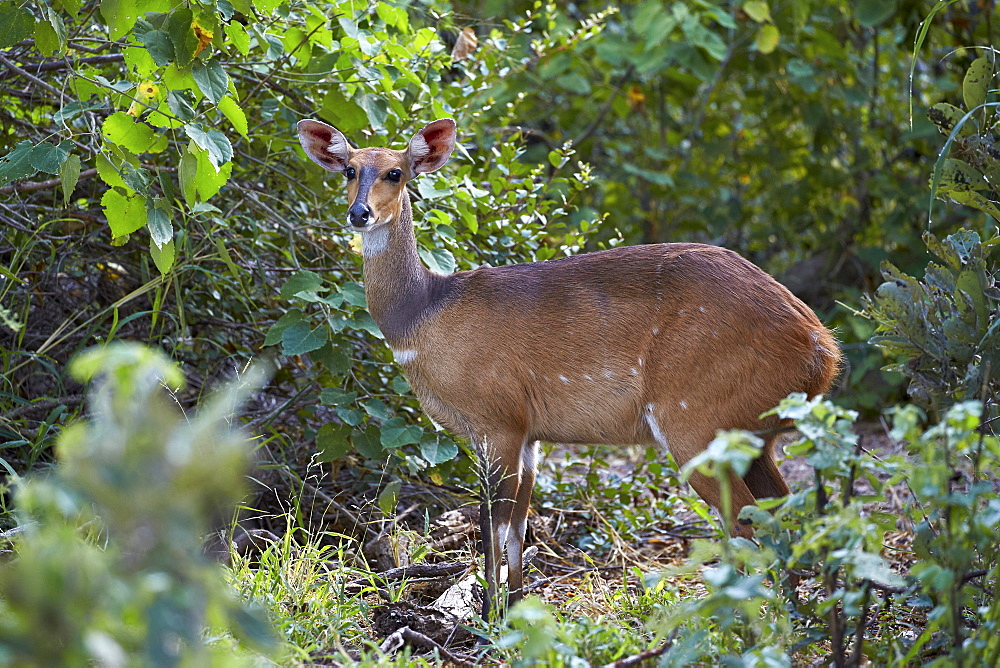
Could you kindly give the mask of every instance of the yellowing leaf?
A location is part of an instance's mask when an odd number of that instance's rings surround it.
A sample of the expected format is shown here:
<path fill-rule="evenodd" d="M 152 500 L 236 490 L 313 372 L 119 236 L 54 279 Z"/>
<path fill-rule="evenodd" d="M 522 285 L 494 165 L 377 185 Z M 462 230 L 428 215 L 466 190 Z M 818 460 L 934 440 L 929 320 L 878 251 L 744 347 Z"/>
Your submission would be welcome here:
<path fill-rule="evenodd" d="M 761 27 L 756 36 L 755 41 L 755 45 L 758 51 L 764 54 L 770 54 L 777 48 L 780 38 L 780 33 L 777 27 L 772 24 L 768 24 Z"/>
<path fill-rule="evenodd" d="M 206 29 L 199 24 L 197 20 L 192 21 L 192 27 L 197 38 L 198 42 L 193 55 L 195 57 L 211 43 L 214 37 L 213 31 Z"/>
<path fill-rule="evenodd" d="M 765 0 L 747 0 L 743 5 L 742 9 L 752 20 L 758 23 L 772 22 L 768 4 Z"/>
<path fill-rule="evenodd" d="M 162 92 L 160 87 L 152 81 L 143 81 L 136 89 L 134 95 L 134 99 L 126 114 L 132 116 L 137 116 L 149 109 L 154 109 L 158 106 Z"/>

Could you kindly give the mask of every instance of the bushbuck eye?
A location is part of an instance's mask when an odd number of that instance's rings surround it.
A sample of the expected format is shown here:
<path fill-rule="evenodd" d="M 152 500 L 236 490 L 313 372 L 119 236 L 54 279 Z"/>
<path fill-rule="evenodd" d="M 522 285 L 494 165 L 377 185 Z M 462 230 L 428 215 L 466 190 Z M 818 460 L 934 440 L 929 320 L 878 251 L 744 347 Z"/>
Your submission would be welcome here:
<path fill-rule="evenodd" d="M 345 176 L 348 180 L 352 180 L 356 177 L 356 172 L 355 168 L 351 167 L 347 167 L 344 171 Z"/>
<path fill-rule="evenodd" d="M 402 173 L 400 169 L 391 169 L 386 175 L 386 179 L 394 182 L 398 182 L 402 177 Z"/>

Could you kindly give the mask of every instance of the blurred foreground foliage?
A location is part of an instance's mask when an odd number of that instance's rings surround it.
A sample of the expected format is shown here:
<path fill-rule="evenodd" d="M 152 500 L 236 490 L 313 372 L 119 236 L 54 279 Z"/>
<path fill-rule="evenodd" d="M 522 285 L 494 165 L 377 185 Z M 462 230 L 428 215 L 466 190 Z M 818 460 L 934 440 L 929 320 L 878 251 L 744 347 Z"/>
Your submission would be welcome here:
<path fill-rule="evenodd" d="M 325 583 L 329 544 L 363 543 L 374 519 L 396 515 L 404 484 L 433 500 L 438 489 L 461 495 L 475 477 L 463 447 L 423 417 L 365 308 L 357 242 L 343 226 L 343 184 L 303 159 L 293 128 L 302 117 L 325 119 L 362 145 L 403 146 L 415 129 L 443 115 L 458 120 L 462 144 L 449 167 L 412 183 L 420 256 L 437 272 L 551 258 L 621 243 L 699 241 L 728 245 L 776 275 L 838 329 L 850 362 L 837 404 L 795 397 L 778 409 L 798 421 L 804 437 L 789 450 L 807 458 L 817 474 L 774 515 L 747 511 L 759 528 L 759 546 L 737 539 L 698 546 L 688 569 L 703 567 L 709 596 L 695 602 L 654 582 L 628 604 L 666 666 L 725 660 L 734 665 L 789 665 L 791 657 L 830 651 L 835 664 L 938 662 L 944 665 L 993 665 L 997 662 L 996 457 L 998 297 L 996 283 L 997 163 L 996 3 L 948 0 L 621 2 L 306 2 L 298 0 L 21 0 L 0 2 L 0 460 L 9 475 L 0 520 L 18 526 L 16 558 L 2 570 L 2 660 L 49 663 L 218 661 L 274 651 L 267 625 L 235 600 L 200 554 L 200 540 L 240 497 L 246 447 L 226 421 L 242 419 L 259 438 L 257 492 L 247 504 L 290 531 L 273 571 L 243 569 L 241 591 L 267 597 L 271 614 L 299 647 L 339 645 L 342 624 L 363 639 L 361 601 L 332 612 L 334 596 L 296 607 L 295 558 L 315 553 L 307 588 Z M 512 662 L 570 665 L 635 646 L 635 620 L 622 611 L 624 643 L 608 623 L 560 621 L 552 609 L 529 599 L 500 643 Z M 179 421 L 171 401 L 189 409 L 254 357 L 274 351 L 280 366 L 271 383 L 238 412 L 231 393 L 192 421 Z M 859 410 L 875 416 L 900 398 L 904 382 L 915 405 L 895 410 L 892 434 L 920 464 L 879 460 L 859 451 L 850 428 Z M 156 345 L 184 374 L 140 348 L 109 348 L 74 365 L 87 378 L 108 363 L 85 425 L 81 379 L 65 372 L 70 358 L 92 346 L 121 340 Z M 756 445 L 743 434 L 727 434 L 698 463 L 710 473 L 738 469 Z M 917 563 L 893 572 L 879 551 L 893 521 L 914 528 Z M 608 494 L 616 531 L 631 531 L 662 505 L 633 510 L 620 503 L 650 491 L 637 480 Z M 901 607 L 927 613 L 910 636 L 870 633 Z M 877 511 L 889 487 L 906 479 L 911 493 L 902 518 Z M 798 602 L 776 586 L 790 571 L 818 583 L 822 591 Z M 334 528 L 300 550 L 293 540 L 319 526 Z M 364 495 L 362 508 L 339 503 L 349 490 Z M 604 549 L 612 539 L 603 533 L 579 544 Z M 308 607 L 337 621 L 296 619 Z M 63 642 L 44 644 L 52 626 Z"/>
<path fill-rule="evenodd" d="M 221 567 L 205 553 L 204 539 L 215 524 L 227 523 L 245 490 L 250 450 L 246 437 L 230 421 L 234 410 L 264 379 L 257 369 L 214 397 L 196 417 L 183 418 L 166 390 L 183 386 L 181 371 L 161 354 L 136 344 L 114 344 L 87 352 L 75 359 L 71 371 L 79 381 L 92 381 L 89 419 L 66 428 L 56 444 L 59 463 L 50 473 L 20 482 L 15 498 L 21 531 L 14 539 L 18 557 L 0 569 L 0 661 L 9 665 L 207 665 L 246 664 L 259 651 L 274 651 L 277 641 L 262 610 L 251 609 L 237 599 L 226 584 Z"/>

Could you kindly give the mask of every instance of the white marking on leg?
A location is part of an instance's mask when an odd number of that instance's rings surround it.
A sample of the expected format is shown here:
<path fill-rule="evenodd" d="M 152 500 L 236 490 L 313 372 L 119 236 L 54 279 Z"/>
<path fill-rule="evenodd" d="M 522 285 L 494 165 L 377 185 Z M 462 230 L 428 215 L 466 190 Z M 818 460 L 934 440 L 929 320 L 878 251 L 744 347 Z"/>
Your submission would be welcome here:
<path fill-rule="evenodd" d="M 403 350 L 390 349 L 393 353 L 395 360 L 401 364 L 406 364 L 413 361 L 417 357 L 418 353 L 415 349 L 401 349 Z"/>
<path fill-rule="evenodd" d="M 537 463 L 539 442 L 535 441 L 525 445 L 521 449 L 520 468 L 521 472 L 528 471 L 535 472 Z"/>
<path fill-rule="evenodd" d="M 502 548 L 507 543 L 510 532 L 510 526 L 508 522 L 503 522 L 496 526 L 494 531 L 498 545 Z"/>
<path fill-rule="evenodd" d="M 669 449 L 667 441 L 653 413 L 655 406 L 652 404 L 648 404 L 644 413 L 644 418 L 656 443 L 662 447 L 665 451 Z"/>

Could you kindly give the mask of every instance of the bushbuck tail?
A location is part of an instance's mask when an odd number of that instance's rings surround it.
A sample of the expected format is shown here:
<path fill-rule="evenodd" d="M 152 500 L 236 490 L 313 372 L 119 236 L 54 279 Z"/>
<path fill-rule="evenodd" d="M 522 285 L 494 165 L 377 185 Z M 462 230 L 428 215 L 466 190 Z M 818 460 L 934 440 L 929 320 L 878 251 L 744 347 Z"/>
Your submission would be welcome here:
<path fill-rule="evenodd" d="M 522 598 L 522 556 L 528 508 L 535 477 L 539 441 L 581 444 L 641 444 L 669 449 L 680 466 L 705 449 L 720 428 L 776 432 L 784 423 L 776 417 L 758 417 L 794 391 L 814 395 L 828 391 L 841 362 L 838 344 L 811 309 L 765 272 L 732 251 L 710 245 L 675 243 L 622 247 L 550 261 L 474 269 L 445 276 L 430 272 L 418 258 L 407 181 L 444 166 L 457 140 L 454 120 L 440 118 L 418 131 L 403 151 L 377 147 L 353 149 L 340 131 L 320 121 L 302 120 L 297 127 L 305 154 L 325 169 L 346 175 L 349 205 L 348 224 L 361 233 L 367 306 L 426 412 L 455 433 L 472 441 L 480 458 L 482 492 L 481 523 L 488 590 L 482 611 L 485 618 L 497 593 L 501 553 L 507 549 L 509 603 Z M 775 463 L 772 435 L 744 478 L 731 480 L 733 514 L 756 499 L 786 495 L 789 490 Z M 721 507 L 718 482 L 695 472 L 689 482 L 706 503 Z M 752 530 L 734 523 L 737 534 L 750 535 Z"/>

